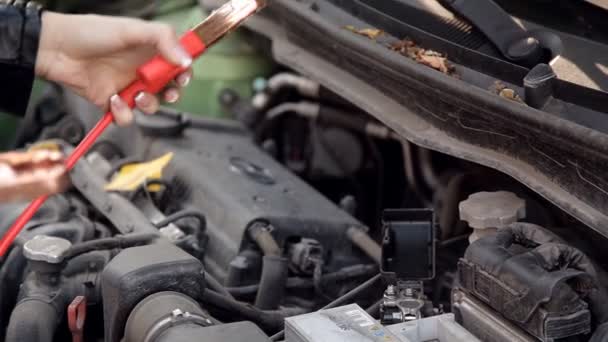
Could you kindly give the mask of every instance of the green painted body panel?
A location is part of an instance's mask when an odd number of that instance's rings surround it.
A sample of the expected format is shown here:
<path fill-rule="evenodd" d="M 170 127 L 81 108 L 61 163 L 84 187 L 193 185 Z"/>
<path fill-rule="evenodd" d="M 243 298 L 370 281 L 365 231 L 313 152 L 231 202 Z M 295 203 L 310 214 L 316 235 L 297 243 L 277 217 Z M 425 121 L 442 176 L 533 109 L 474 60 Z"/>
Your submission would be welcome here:
<path fill-rule="evenodd" d="M 250 97 L 252 93 L 252 85 L 254 78 L 268 76 L 272 71 L 274 66 L 271 60 L 261 55 L 247 42 L 246 33 L 237 30 L 214 46 L 193 64 L 194 76 L 190 84 L 185 90 L 179 103 L 173 106 L 176 109 L 208 116 L 226 116 L 226 113 L 222 112 L 218 100 L 218 96 L 223 89 L 229 88 L 233 89 L 243 97 Z M 175 27 L 177 32 L 183 32 L 200 22 L 207 15 L 198 5 L 193 7 L 176 11 L 156 18 L 156 20 L 168 23 Z"/>

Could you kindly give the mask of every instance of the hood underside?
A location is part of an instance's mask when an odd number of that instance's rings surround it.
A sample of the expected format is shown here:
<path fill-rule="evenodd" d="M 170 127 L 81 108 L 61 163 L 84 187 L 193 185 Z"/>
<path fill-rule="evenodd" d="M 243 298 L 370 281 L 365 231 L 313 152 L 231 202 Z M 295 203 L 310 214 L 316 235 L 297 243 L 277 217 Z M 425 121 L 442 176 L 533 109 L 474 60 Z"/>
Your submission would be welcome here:
<path fill-rule="evenodd" d="M 248 23 L 249 28 L 270 38 L 273 44 L 273 53 L 278 61 L 308 76 L 367 111 L 406 139 L 418 145 L 494 168 L 513 177 L 601 234 L 608 237 L 608 181 L 604 176 L 608 168 L 608 121 L 602 111 L 607 110 L 608 96 L 603 90 L 607 85 L 605 74 L 594 75 L 595 80 L 589 80 L 582 71 L 588 66 L 586 60 L 571 62 L 558 55 L 550 63 L 558 77 L 552 97 L 543 108 L 538 109 L 500 97 L 488 91 L 488 87 L 498 80 L 510 85 L 517 92 L 523 93 L 523 79 L 530 70 L 501 60 L 481 44 L 478 50 L 462 46 L 408 24 L 406 18 L 396 19 L 399 12 L 388 14 L 363 1 L 304 1 L 276 0 L 264 16 L 256 18 Z M 410 37 L 436 50 L 447 53 L 460 77 L 453 77 L 422 65 L 393 51 L 377 41 L 348 31 L 345 26 L 363 28 L 370 27 L 382 30 L 389 40 Z M 607 46 L 571 35 L 558 33 L 562 39 L 562 51 L 568 51 L 568 44 L 590 44 L 599 58 L 594 67 L 599 67 L 608 54 Z"/>

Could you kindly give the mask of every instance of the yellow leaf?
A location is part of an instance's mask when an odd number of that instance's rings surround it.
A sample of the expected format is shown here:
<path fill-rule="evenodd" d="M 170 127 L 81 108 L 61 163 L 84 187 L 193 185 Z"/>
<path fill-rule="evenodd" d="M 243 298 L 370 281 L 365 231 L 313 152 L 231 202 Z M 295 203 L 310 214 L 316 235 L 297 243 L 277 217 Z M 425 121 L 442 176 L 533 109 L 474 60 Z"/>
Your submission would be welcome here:
<path fill-rule="evenodd" d="M 135 163 L 123 166 L 120 170 L 105 187 L 105 191 L 133 191 L 143 184 L 144 182 L 161 178 L 163 169 L 169 164 L 173 157 L 173 153 L 168 153 L 157 159 L 148 162 L 140 163 Z M 158 191 L 158 188 L 151 187 L 150 191 Z"/>
<path fill-rule="evenodd" d="M 372 28 L 358 29 L 351 25 L 344 26 L 344 30 L 345 29 L 352 32 L 369 38 L 374 40 L 380 36 L 384 34 L 384 31 L 378 29 Z"/>

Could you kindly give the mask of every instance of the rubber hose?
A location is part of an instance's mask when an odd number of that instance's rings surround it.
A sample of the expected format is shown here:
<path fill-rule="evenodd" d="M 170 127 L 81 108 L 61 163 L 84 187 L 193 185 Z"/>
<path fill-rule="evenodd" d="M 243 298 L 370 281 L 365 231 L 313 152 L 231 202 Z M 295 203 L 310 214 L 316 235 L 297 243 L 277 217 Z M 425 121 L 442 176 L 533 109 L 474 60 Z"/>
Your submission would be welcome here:
<path fill-rule="evenodd" d="M 254 240 L 265 256 L 270 256 L 272 255 L 277 256 L 281 255 L 281 250 L 278 244 L 270 232 L 270 228 L 268 224 L 260 222 L 254 222 L 250 227 L 248 231 L 251 238 Z"/>
<path fill-rule="evenodd" d="M 46 302 L 41 300 L 28 298 L 18 303 L 11 316 L 7 330 L 5 342 L 53 342 L 53 338 L 60 318 L 60 315 L 52 304 Z"/>
<path fill-rule="evenodd" d="M 158 341 L 158 336 L 170 329 L 182 327 L 190 323 L 194 323 L 198 325 L 207 326 L 212 324 L 207 315 L 196 301 L 192 298 L 177 292 L 165 291 L 152 294 L 142 300 L 131 310 L 124 329 L 124 341 L 134 342 L 145 341 Z M 167 319 L 172 320 L 170 328 L 166 326 L 158 332 L 159 322 Z M 183 314 L 181 319 L 174 317 L 172 313 L 180 310 Z"/>
<path fill-rule="evenodd" d="M 204 231 L 206 228 L 206 219 L 205 215 L 201 212 L 197 210 L 193 209 L 186 209 L 181 211 L 176 212 L 168 216 L 161 221 L 154 224 L 157 228 L 161 228 L 173 223 L 178 220 L 183 218 L 192 217 L 198 219 L 200 226 L 200 232 Z"/>
<path fill-rule="evenodd" d="M 278 310 L 274 310 L 270 311 L 266 310 L 260 310 L 248 304 L 233 300 L 219 294 L 213 291 L 206 289 L 203 294 L 203 302 L 228 311 L 239 316 L 240 317 L 253 322 L 259 325 L 266 330 L 277 330 L 282 328 L 284 323 L 284 318 L 305 313 L 307 311 L 297 308 L 293 308 Z"/>
<path fill-rule="evenodd" d="M 273 255 L 266 255 L 263 259 L 263 265 L 260 283 L 255 302 L 255 306 L 263 310 L 273 310 L 278 308 L 283 299 L 288 273 L 288 260 L 284 257 Z"/>

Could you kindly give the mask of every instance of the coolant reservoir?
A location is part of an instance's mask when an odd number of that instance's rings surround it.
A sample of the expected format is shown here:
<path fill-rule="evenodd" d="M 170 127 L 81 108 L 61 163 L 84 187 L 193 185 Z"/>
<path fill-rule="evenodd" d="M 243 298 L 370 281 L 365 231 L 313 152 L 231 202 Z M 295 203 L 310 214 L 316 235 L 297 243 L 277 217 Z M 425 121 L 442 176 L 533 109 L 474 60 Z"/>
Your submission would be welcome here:
<path fill-rule="evenodd" d="M 526 212 L 525 201 L 513 193 L 505 191 L 498 191 L 496 192 L 481 192 L 470 195 L 465 201 L 460 202 L 459 209 L 460 219 L 467 222 L 474 231 L 469 238 L 469 242 L 472 243 L 482 237 L 496 233 L 497 229 L 504 227 L 526 217 Z"/>

